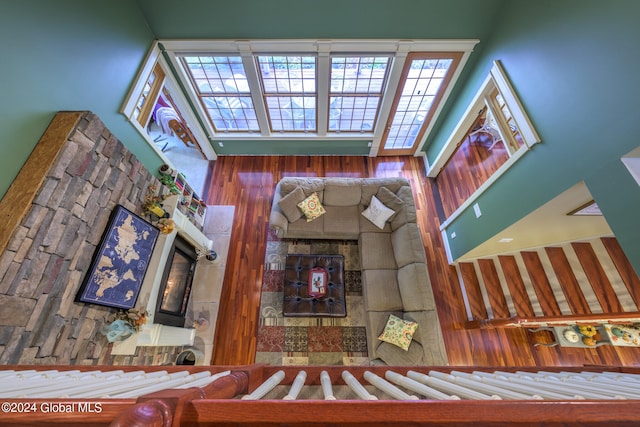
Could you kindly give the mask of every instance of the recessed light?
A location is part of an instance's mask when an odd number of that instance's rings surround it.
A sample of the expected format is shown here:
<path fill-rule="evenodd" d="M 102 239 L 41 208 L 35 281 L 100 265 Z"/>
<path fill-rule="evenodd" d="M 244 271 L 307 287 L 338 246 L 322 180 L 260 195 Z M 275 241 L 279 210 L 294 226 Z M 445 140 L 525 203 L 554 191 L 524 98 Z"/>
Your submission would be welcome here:
<path fill-rule="evenodd" d="M 511 238 L 502 238 L 498 241 L 501 243 L 508 243 L 513 241 L 515 239 Z"/>

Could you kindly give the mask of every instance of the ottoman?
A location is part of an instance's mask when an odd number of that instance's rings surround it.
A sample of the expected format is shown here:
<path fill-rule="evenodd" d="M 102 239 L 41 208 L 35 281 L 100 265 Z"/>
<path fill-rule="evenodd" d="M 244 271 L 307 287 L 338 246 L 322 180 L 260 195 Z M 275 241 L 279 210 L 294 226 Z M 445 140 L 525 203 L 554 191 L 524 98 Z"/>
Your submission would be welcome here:
<path fill-rule="evenodd" d="M 291 254 L 286 256 L 283 310 L 283 315 L 289 317 L 346 317 L 346 306 L 344 276 L 344 257 L 340 255 L 321 255 Z M 326 277 L 325 293 L 321 296 L 311 295 L 309 291 L 309 278 L 312 268 L 315 272 L 324 270 Z"/>

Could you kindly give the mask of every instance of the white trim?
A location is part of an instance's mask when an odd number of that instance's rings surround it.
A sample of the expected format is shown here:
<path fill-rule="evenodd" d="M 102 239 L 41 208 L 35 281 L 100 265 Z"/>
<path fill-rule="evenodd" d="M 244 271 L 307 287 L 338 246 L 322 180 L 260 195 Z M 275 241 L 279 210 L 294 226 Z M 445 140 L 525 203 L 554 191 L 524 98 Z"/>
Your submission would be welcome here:
<path fill-rule="evenodd" d="M 145 85 L 146 85 L 149 76 L 153 70 L 157 61 L 161 54 L 157 41 L 155 41 L 149 50 L 144 60 L 143 65 L 136 75 L 133 85 L 128 92 L 120 112 L 129 118 L 133 115 L 136 105 Z"/>
<path fill-rule="evenodd" d="M 429 162 L 428 157 L 425 152 L 421 152 L 421 156 L 423 159 L 424 164 L 425 168 L 425 172 L 428 176 L 429 166 Z"/>
<path fill-rule="evenodd" d="M 414 40 L 392 39 L 362 39 L 358 40 L 341 39 L 261 40 L 228 40 L 222 39 L 200 40 L 169 40 L 158 41 L 174 68 L 179 71 L 178 76 L 198 114 L 203 120 L 209 139 L 219 141 L 247 140 L 292 139 L 302 139 L 306 141 L 323 140 L 362 140 L 371 141 L 369 156 L 376 156 L 378 152 L 393 101 L 401 76 L 407 54 L 412 51 L 445 52 L 451 51 L 463 53 L 456 69 L 425 133 L 422 140 L 413 153 L 418 157 L 426 139 L 463 69 L 473 49 L 480 40 L 474 39 L 452 40 L 438 40 L 418 39 Z M 209 120 L 188 78 L 188 74 L 178 56 L 186 54 L 206 53 L 239 54 L 244 57 L 255 54 L 279 52 L 314 53 L 318 55 L 319 61 L 318 68 L 322 73 L 321 60 L 333 53 L 385 53 L 393 55 L 387 86 L 382 98 L 376 127 L 370 134 L 342 132 L 336 135 L 320 126 L 326 122 L 325 90 L 328 95 L 328 82 L 323 83 L 322 75 L 318 75 L 318 131 L 313 133 L 293 134 L 289 132 L 279 133 L 263 131 L 270 128 L 262 123 L 267 117 L 261 102 L 253 101 L 262 132 L 216 132 Z M 260 87 L 253 61 L 250 68 L 245 60 L 245 71 L 251 87 Z M 252 91 L 252 97 L 257 97 L 256 91 Z"/>
<path fill-rule="evenodd" d="M 167 51 L 182 53 L 213 52 L 221 52 L 228 53 L 239 52 L 239 45 L 247 46 L 253 52 L 318 52 L 323 45 L 322 51 L 328 46 L 331 52 L 396 52 L 399 45 L 409 46 L 411 51 L 472 51 L 474 47 L 479 41 L 478 39 L 444 40 L 414 39 L 312 39 L 286 40 L 277 39 L 261 40 L 238 40 L 221 39 L 199 40 L 182 40 L 168 39 L 159 41 Z"/>
<path fill-rule="evenodd" d="M 478 112 L 483 106 L 484 95 L 491 84 L 491 77 L 489 74 L 485 79 L 456 126 L 450 135 L 445 144 L 432 163 L 427 175 L 428 177 L 433 178 L 437 177 L 446 164 L 450 157 L 454 154 L 458 147 L 458 143 L 462 140 L 477 117 Z"/>
<path fill-rule="evenodd" d="M 156 65 L 159 64 L 165 74 L 162 86 L 167 88 L 180 113 L 184 118 L 203 153 L 208 160 L 215 160 L 218 156 L 213 149 L 206 134 L 203 130 L 199 123 L 182 91 L 178 82 L 173 75 L 167 62 L 162 55 L 159 44 L 156 40 L 153 44 L 146 56 L 142 67 L 135 77 L 134 84 L 128 93 L 120 112 L 124 115 L 156 153 L 166 163 L 171 164 L 168 158 L 154 142 L 148 134 L 146 130 L 137 120 L 132 117 L 135 109 L 136 104 L 151 73 Z M 154 104 L 158 100 L 153 100 Z"/>
<path fill-rule="evenodd" d="M 176 106 L 185 120 L 203 153 L 207 158 L 207 160 L 213 160 L 217 159 L 217 155 L 210 143 L 208 137 L 200 125 L 187 100 L 184 96 L 177 81 L 172 73 L 168 72 L 169 66 L 164 58 L 160 56 L 159 61 L 166 74 L 165 85 L 170 93 Z"/>
<path fill-rule="evenodd" d="M 526 145 L 530 147 L 539 142 L 540 138 L 534 128 L 526 112 L 509 81 L 499 61 L 494 61 L 494 65 L 490 71 L 490 74 L 509 109 L 513 118 L 517 125 L 521 135 Z"/>
<path fill-rule="evenodd" d="M 458 143 L 464 138 L 470 127 L 477 118 L 477 114 L 485 105 L 484 99 L 493 84 L 499 91 L 507 105 L 525 143 L 526 149 L 540 142 L 540 138 L 534 128 L 499 62 L 494 60 L 494 64 L 459 121 L 433 162 L 427 176 L 433 178 L 437 176 L 458 147 Z"/>
<path fill-rule="evenodd" d="M 441 233 L 445 249 L 446 257 L 447 255 L 447 260 L 450 265 L 454 263 L 450 247 L 447 232 L 446 230 L 441 230 Z"/>

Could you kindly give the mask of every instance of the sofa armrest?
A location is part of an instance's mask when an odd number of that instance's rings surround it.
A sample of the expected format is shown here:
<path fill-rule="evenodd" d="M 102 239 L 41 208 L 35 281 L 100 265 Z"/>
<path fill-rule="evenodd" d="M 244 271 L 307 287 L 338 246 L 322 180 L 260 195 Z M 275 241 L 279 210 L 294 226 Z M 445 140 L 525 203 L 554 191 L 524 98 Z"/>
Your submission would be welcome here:
<path fill-rule="evenodd" d="M 274 193 L 271 210 L 270 216 L 269 223 L 270 228 L 274 230 L 277 236 L 281 238 L 286 234 L 288 227 L 288 220 L 280 208 L 278 202 L 282 198 L 280 190 L 281 183 L 278 183 L 275 188 Z"/>
<path fill-rule="evenodd" d="M 282 238 L 285 236 L 288 228 L 288 224 L 289 224 L 287 219 L 282 212 L 272 209 L 269 222 L 270 228 L 274 230 L 277 237 Z"/>

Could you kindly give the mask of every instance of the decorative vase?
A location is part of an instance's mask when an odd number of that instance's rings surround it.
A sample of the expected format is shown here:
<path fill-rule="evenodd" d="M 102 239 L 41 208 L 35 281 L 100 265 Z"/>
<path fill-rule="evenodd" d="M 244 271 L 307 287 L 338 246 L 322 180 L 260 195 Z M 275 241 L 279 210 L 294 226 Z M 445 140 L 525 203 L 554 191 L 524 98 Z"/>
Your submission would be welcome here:
<path fill-rule="evenodd" d="M 172 168 L 167 164 L 164 164 L 160 166 L 159 169 L 160 174 L 168 176 L 172 176 L 173 172 Z"/>

